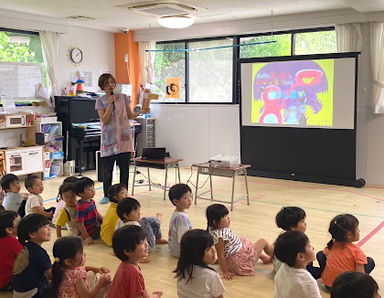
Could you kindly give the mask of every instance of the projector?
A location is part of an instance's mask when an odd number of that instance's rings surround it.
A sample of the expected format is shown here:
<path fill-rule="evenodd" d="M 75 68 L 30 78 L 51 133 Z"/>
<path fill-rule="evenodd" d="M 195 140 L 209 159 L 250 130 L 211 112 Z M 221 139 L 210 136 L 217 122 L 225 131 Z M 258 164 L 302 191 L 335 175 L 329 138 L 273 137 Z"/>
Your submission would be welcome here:
<path fill-rule="evenodd" d="M 219 155 L 221 154 L 213 156 L 209 160 L 209 165 L 212 167 L 221 167 L 228 168 L 236 164 L 239 164 L 239 158 L 234 156 L 228 155 Z"/>

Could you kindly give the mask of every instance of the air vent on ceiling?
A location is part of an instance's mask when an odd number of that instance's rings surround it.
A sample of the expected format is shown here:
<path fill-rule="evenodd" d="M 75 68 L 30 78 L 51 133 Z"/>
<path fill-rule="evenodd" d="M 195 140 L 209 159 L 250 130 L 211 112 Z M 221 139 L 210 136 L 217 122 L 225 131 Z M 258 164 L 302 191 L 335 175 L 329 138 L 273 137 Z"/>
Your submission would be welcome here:
<path fill-rule="evenodd" d="M 136 13 L 143 15 L 150 16 L 158 16 L 170 15 L 187 14 L 199 11 L 196 8 L 189 5 L 178 2 L 172 1 L 155 1 L 157 2 L 140 3 L 136 4 L 120 5 L 118 7 L 124 8 Z"/>
<path fill-rule="evenodd" d="M 83 21 L 88 20 L 95 20 L 95 18 L 86 16 L 78 15 L 74 15 L 70 16 L 67 16 L 66 19 L 75 20 Z"/>

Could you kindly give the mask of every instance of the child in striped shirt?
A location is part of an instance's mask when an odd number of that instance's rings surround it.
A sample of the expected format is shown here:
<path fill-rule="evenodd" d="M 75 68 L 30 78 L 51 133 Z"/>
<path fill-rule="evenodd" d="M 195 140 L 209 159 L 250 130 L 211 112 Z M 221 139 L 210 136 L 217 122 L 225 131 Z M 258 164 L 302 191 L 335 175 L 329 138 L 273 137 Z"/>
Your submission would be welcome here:
<path fill-rule="evenodd" d="M 223 273 L 223 277 L 228 280 L 232 279 L 236 275 L 255 275 L 255 266 L 259 257 L 263 263 L 269 263 L 272 261 L 273 249 L 269 243 L 264 239 L 260 239 L 253 244 L 251 242 L 246 236 L 239 238 L 229 229 L 230 224 L 229 211 L 223 204 L 213 204 L 208 207 L 206 211 L 206 215 L 208 223 L 208 229 L 214 241 L 218 256 L 218 261 Z M 267 255 L 263 254 L 264 251 Z"/>

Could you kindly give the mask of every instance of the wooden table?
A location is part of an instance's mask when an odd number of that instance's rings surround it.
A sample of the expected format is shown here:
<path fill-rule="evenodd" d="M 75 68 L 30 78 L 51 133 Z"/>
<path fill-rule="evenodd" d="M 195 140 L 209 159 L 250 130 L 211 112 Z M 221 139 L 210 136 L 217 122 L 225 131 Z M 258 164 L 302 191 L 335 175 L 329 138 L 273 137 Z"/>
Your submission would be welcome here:
<path fill-rule="evenodd" d="M 183 159 L 167 157 L 163 160 L 159 160 L 143 159 L 140 156 L 139 158 L 135 158 L 133 159 L 134 165 L 134 172 L 132 188 L 132 195 L 134 195 L 135 182 L 136 170 L 137 166 L 140 166 L 147 167 L 148 181 L 148 185 L 150 192 L 151 190 L 151 184 L 150 173 L 149 168 L 153 165 L 159 165 L 164 166 L 165 172 L 165 181 L 164 186 L 161 186 L 153 185 L 161 188 L 164 189 L 164 200 L 166 200 L 166 193 L 169 188 L 167 186 L 168 172 L 168 168 L 175 168 L 175 178 L 177 173 L 179 183 L 181 183 L 179 164 L 178 163 L 182 161 L 183 161 Z M 136 186 L 148 186 L 146 185 L 140 184 Z"/>
<path fill-rule="evenodd" d="M 213 197 L 212 176 L 232 177 L 232 187 L 231 206 L 230 210 L 233 211 L 233 204 L 238 201 L 245 199 L 247 199 L 247 203 L 249 206 L 249 196 L 247 176 L 247 169 L 251 166 L 248 164 L 239 164 L 224 168 L 225 167 L 213 167 L 208 164 L 210 163 L 200 163 L 198 164 L 194 164 L 191 166 L 197 167 L 197 174 L 195 192 L 195 204 L 197 204 L 197 199 L 209 200 L 215 202 L 228 203 L 228 201 L 224 201 L 215 199 Z M 245 186 L 246 196 L 242 197 L 235 200 L 234 198 L 235 180 L 236 175 L 244 175 L 245 181 Z M 200 174 L 205 175 L 209 175 L 210 185 L 210 189 L 198 195 L 198 190 L 199 176 Z M 208 193 L 210 191 L 210 198 L 203 197 L 204 194 Z"/>

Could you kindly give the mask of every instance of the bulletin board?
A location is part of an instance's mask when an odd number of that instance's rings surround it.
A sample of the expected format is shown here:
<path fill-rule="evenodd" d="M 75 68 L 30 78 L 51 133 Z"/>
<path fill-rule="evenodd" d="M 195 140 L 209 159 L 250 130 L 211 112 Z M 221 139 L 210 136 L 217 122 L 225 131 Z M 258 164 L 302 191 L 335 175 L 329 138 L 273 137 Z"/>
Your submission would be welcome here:
<path fill-rule="evenodd" d="M 43 84 L 44 77 L 43 76 L 43 65 L 36 63 L 28 63 L 6 62 L 0 62 L 0 91 L 2 95 L 16 99 L 31 99 L 35 98 L 35 87 L 37 83 Z"/>

